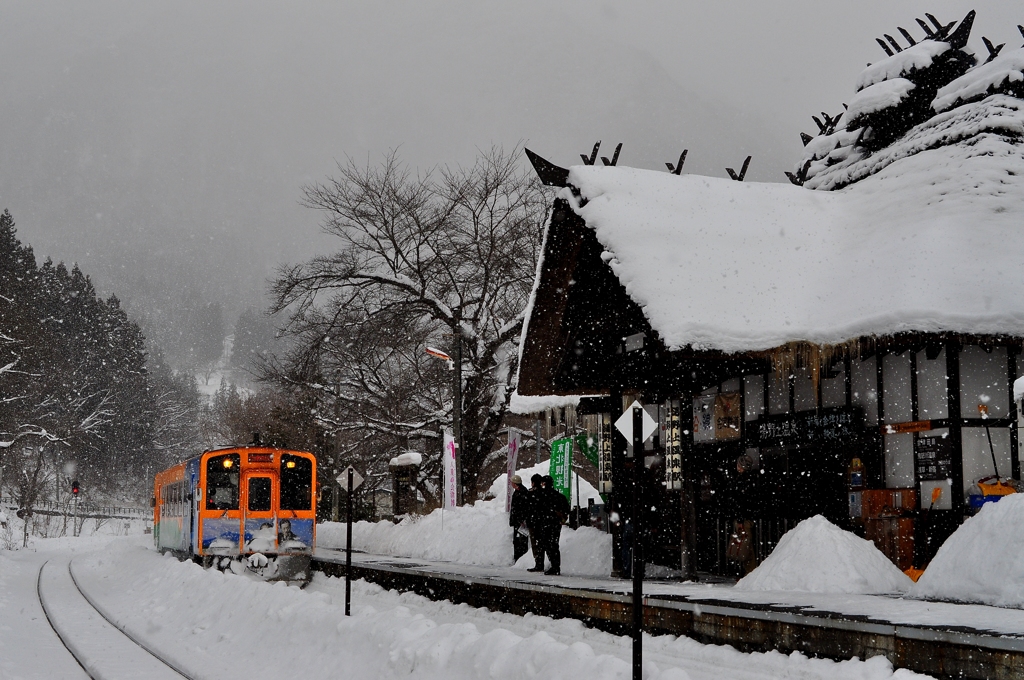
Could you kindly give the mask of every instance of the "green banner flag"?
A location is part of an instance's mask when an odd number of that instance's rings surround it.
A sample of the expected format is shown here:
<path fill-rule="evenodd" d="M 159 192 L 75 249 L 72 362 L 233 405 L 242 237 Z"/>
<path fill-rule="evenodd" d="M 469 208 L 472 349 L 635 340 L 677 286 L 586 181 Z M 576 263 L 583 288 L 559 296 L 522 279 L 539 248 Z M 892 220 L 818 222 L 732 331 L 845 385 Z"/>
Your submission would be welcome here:
<path fill-rule="evenodd" d="M 596 467 L 599 465 L 599 454 L 598 443 L 596 438 L 586 433 L 579 433 L 576 438 L 576 445 L 582 452 L 587 459 Z"/>
<path fill-rule="evenodd" d="M 551 452 L 549 472 L 554 481 L 554 488 L 570 499 L 572 463 L 573 439 L 572 437 L 553 440 L 551 444 Z"/>

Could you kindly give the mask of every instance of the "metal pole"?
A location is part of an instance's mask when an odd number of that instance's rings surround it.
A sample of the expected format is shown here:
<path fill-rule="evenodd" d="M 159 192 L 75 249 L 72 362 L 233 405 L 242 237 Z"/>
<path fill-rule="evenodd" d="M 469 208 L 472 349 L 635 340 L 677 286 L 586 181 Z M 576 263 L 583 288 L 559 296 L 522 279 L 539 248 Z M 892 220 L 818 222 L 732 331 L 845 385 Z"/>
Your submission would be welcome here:
<path fill-rule="evenodd" d="M 643 408 L 633 408 L 633 474 L 632 507 L 633 538 L 632 553 L 633 597 L 632 635 L 633 639 L 632 652 L 632 680 L 642 680 L 643 582 L 644 571 L 643 546 L 643 517 L 641 485 L 644 460 L 643 415 Z"/>
<path fill-rule="evenodd" d="M 453 345 L 454 378 L 453 395 L 453 436 L 456 453 L 456 504 L 461 506 L 463 502 L 462 463 L 463 452 L 462 443 L 461 418 L 463 402 L 462 397 L 462 354 L 461 331 L 461 310 L 456 310 L 454 314 Z"/>
<path fill-rule="evenodd" d="M 346 540 L 346 569 L 345 598 L 345 615 L 350 617 L 351 581 L 351 558 L 352 536 L 352 498 L 353 476 L 353 468 L 350 466 L 347 471 L 347 517 Z"/>
<path fill-rule="evenodd" d="M 341 485 L 336 478 L 339 472 L 340 441 L 339 443 L 340 432 L 336 431 L 334 438 L 334 448 L 332 478 L 331 520 L 336 523 L 339 519 L 339 497 L 341 489 Z M 339 410 L 340 394 L 340 375 L 336 383 L 335 408 L 334 407 L 336 421 L 340 420 Z"/>
<path fill-rule="evenodd" d="M 79 528 L 77 520 L 78 514 L 78 498 L 77 493 L 74 498 L 74 506 L 73 529 L 73 534 L 76 538 L 79 534 Z"/>

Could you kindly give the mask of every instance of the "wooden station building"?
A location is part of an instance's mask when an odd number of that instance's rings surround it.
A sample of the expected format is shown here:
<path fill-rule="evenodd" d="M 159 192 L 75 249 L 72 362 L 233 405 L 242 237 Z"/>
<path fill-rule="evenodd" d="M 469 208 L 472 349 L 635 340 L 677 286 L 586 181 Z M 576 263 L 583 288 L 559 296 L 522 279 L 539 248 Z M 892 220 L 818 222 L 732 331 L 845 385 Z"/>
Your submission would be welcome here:
<path fill-rule="evenodd" d="M 613 509 L 628 518 L 633 465 L 642 465 L 644 507 L 648 509 L 647 560 L 687 572 L 731 573 L 725 550 L 736 519 L 751 520 L 756 560 L 763 559 L 786 530 L 816 513 L 873 539 L 902 568 L 925 565 L 942 541 L 973 511 L 978 479 L 996 475 L 1011 484 L 1020 479 L 1020 446 L 1012 385 L 1024 368 L 1024 144 L 1024 106 L 1013 80 L 995 75 L 1006 54 L 983 63 L 966 46 L 973 14 L 876 65 L 862 75 L 845 122 L 827 117 L 788 184 L 764 184 L 611 166 L 583 165 L 565 169 L 529 153 L 543 181 L 562 188 L 553 203 L 523 339 L 518 391 L 524 397 L 581 396 L 579 412 L 596 414 L 601 444 L 601 488 Z M 633 457 L 611 423 L 637 398 L 661 425 L 641 456 Z M 931 88 L 925 100 L 879 107 L 871 88 L 900 77 Z M 930 64 L 910 50 L 932 54 Z"/>

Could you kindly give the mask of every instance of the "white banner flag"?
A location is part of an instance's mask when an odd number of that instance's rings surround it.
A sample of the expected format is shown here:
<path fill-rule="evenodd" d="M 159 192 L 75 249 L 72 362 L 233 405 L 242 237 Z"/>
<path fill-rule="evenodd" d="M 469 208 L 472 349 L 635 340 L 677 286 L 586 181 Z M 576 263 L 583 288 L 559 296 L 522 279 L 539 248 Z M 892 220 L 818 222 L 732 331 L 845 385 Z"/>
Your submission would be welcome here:
<path fill-rule="evenodd" d="M 445 430 L 443 444 L 443 478 L 444 482 L 443 495 L 443 508 L 451 508 L 457 506 L 456 446 L 453 435 L 449 432 Z"/>
<path fill-rule="evenodd" d="M 516 472 L 517 462 L 521 441 L 521 433 L 517 430 L 509 427 L 507 467 L 507 490 L 505 508 L 505 512 L 510 512 L 512 495 L 513 494 L 512 479 Z"/>

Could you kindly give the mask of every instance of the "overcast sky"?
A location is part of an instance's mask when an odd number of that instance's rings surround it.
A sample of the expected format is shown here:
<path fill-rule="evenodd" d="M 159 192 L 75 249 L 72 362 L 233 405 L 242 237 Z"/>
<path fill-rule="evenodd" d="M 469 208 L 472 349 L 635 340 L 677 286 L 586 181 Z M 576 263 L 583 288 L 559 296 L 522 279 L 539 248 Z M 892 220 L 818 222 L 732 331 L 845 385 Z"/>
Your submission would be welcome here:
<path fill-rule="evenodd" d="M 306 257 L 331 245 L 317 230 L 318 215 L 298 206 L 302 185 L 325 178 L 345 156 L 374 162 L 394 146 L 413 167 L 472 163 L 477 148 L 524 143 L 557 164 L 572 165 L 600 139 L 604 155 L 622 141 L 621 164 L 660 170 L 688 147 L 687 171 L 720 176 L 752 154 L 749 180 L 782 181 L 800 155 L 799 131 L 815 132 L 810 114 L 840 111 L 865 63 L 884 57 L 874 38 L 902 26 L 921 37 L 914 19 L 929 11 L 946 23 L 978 9 L 971 46 L 982 52 L 981 35 L 1018 47 L 1024 8 L 1020 2 L 755 0 L 702 2 L 660 1 L 411 0 L 406 1 L 292 0 L 285 2 L 182 0 L 0 1 L 0 206 L 12 210 L 21 236 L 41 255 L 81 263 L 102 289 L 131 301 L 143 290 L 167 291 L 190 287 L 233 308 L 257 301 L 275 264 Z"/>

